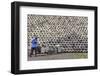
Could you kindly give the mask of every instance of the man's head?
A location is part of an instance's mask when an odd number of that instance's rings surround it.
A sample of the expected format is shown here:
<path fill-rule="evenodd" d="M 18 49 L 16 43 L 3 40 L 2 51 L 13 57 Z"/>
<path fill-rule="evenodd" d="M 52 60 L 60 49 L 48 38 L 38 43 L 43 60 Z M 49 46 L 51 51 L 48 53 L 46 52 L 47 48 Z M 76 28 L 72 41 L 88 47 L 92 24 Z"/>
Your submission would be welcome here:
<path fill-rule="evenodd" d="M 37 40 L 37 37 L 34 38 Z"/>
<path fill-rule="evenodd" d="M 37 41 L 37 36 L 35 35 L 31 37 L 33 38 L 31 39 L 36 39 Z"/>

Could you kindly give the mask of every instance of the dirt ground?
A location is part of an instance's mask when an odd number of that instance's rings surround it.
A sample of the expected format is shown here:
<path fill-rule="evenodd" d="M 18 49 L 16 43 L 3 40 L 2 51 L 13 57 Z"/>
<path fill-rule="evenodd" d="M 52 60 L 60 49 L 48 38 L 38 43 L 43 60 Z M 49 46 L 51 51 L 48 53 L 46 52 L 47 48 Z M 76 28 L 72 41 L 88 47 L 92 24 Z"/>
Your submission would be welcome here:
<path fill-rule="evenodd" d="M 45 55 L 39 56 L 39 55 L 35 57 L 36 56 L 28 57 L 28 61 L 39 60 L 49 60 L 62 59 L 84 59 L 88 58 L 88 53 L 63 53 L 59 54 L 49 55 Z"/>

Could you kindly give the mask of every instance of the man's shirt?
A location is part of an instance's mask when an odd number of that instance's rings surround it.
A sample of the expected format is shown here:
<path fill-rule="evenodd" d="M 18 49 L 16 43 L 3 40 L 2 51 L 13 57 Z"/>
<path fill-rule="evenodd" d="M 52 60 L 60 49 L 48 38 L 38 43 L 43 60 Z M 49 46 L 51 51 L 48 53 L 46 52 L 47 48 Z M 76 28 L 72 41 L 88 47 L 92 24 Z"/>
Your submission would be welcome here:
<path fill-rule="evenodd" d="M 32 43 L 32 48 L 36 48 L 38 45 L 37 39 L 33 38 Z"/>

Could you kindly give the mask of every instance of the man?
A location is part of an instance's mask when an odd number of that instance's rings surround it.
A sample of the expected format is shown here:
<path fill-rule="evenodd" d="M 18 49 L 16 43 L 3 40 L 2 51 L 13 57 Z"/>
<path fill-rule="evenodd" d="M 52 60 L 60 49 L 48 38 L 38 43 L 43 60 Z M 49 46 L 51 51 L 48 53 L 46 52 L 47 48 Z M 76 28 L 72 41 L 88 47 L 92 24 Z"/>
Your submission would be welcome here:
<path fill-rule="evenodd" d="M 55 45 L 57 49 L 57 53 L 61 53 L 61 48 L 59 44 L 57 45 Z"/>
<path fill-rule="evenodd" d="M 37 37 L 32 37 L 32 43 L 31 41 L 32 44 L 31 49 L 30 58 L 32 55 L 34 50 L 35 56 L 37 56 L 37 54 L 38 42 Z"/>

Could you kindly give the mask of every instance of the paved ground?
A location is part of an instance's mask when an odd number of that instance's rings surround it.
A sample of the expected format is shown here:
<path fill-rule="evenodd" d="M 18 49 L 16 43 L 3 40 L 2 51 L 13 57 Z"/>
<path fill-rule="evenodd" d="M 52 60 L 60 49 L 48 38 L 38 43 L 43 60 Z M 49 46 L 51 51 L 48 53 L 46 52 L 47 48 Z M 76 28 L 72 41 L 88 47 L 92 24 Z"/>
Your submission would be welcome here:
<path fill-rule="evenodd" d="M 28 58 L 29 61 L 36 60 L 48 60 L 61 59 L 77 59 L 88 58 L 88 53 L 60 53 L 62 54 L 49 55 L 37 56 L 36 58 L 35 56 L 29 57 Z"/>

